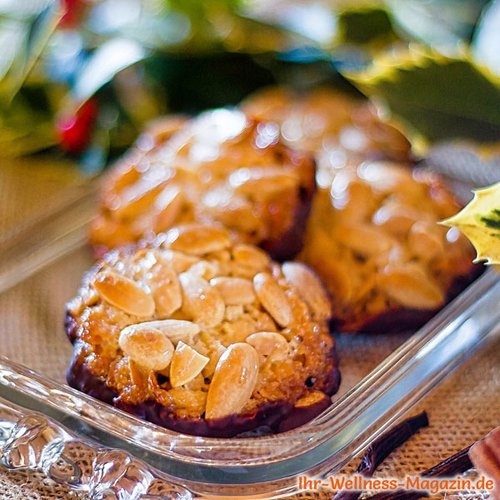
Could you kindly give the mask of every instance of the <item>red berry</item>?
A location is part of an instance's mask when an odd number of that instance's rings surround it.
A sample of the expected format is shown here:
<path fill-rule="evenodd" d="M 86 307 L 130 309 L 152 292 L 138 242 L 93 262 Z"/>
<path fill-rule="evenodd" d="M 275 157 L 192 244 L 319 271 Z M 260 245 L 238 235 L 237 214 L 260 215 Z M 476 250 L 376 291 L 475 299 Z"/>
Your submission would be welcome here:
<path fill-rule="evenodd" d="M 67 29 L 76 28 L 80 23 L 84 15 L 85 11 L 88 6 L 88 0 L 63 0 L 62 2 L 64 13 L 59 23 L 59 27 Z"/>
<path fill-rule="evenodd" d="M 57 121 L 57 129 L 61 147 L 70 154 L 77 154 L 82 152 L 90 142 L 93 127 L 97 115 L 98 109 L 94 100 L 89 100 L 80 107 L 75 114 L 63 116 Z"/>

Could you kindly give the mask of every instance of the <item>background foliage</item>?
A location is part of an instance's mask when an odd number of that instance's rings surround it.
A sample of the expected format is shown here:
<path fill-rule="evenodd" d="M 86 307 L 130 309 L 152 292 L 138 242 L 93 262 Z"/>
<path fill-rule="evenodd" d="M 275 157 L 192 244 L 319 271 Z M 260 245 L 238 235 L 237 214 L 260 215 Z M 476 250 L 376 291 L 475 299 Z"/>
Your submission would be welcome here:
<path fill-rule="evenodd" d="M 262 0 L 69 0 L 53 1 L 45 0 L 5 1 L 0 4 L 0 38 L 9 49 L 0 54 L 0 150 L 4 156 L 47 151 L 77 156 L 84 168 L 94 172 L 129 145 L 147 120 L 164 112 L 194 112 L 210 107 L 235 104 L 253 90 L 276 82 L 305 87 L 325 82 L 372 98 L 402 121 L 413 136 L 426 144 L 452 137 L 463 137 L 482 142 L 496 142 L 500 134 L 500 2 L 482 0 L 330 1 L 280 0 L 269 2 Z"/>

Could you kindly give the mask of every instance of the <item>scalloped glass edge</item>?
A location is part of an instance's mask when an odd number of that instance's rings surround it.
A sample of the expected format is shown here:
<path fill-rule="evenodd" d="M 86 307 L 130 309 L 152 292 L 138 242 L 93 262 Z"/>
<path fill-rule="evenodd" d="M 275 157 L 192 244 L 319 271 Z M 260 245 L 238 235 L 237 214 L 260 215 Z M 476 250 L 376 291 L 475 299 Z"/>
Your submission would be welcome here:
<path fill-rule="evenodd" d="M 126 452 L 101 446 L 97 443 L 82 437 L 42 414 L 30 411 L 20 406 L 0 398 L 0 465 L 12 471 L 26 470 L 42 472 L 49 479 L 75 492 L 85 492 L 88 498 L 147 498 L 151 499 L 170 498 L 180 500 L 190 500 L 196 497 L 186 488 L 176 484 L 172 479 Z"/>
<path fill-rule="evenodd" d="M 125 449 L 184 484 L 189 483 L 192 490 L 204 494 L 225 492 L 231 495 L 273 493 L 273 497 L 294 489 L 294 475 L 306 472 L 310 475 L 326 474 L 339 470 L 434 387 L 442 379 L 480 347 L 500 334 L 500 276 L 490 269 L 346 394 L 337 400 L 321 415 L 314 420 L 294 430 L 281 434 L 256 438 L 234 439 L 216 439 L 182 435 L 136 418 L 0 356 L 0 396 L 53 417 L 78 433 L 88 435 L 109 446 Z M 13 237 L 0 239 L 0 293 L 60 258 L 85 244 L 87 226 L 95 210 L 95 184 L 91 183 L 63 202 L 57 212 L 44 215 L 38 220 L 22 228 Z M 44 232 L 40 241 L 33 241 L 33 226 L 53 228 Z"/>

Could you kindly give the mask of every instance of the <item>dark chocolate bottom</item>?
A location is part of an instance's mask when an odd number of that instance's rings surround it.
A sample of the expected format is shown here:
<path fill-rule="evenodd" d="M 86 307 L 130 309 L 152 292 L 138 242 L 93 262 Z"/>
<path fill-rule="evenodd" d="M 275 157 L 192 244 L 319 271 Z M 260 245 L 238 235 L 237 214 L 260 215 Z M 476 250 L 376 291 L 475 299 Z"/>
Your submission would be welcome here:
<path fill-rule="evenodd" d="M 362 321 L 357 321 L 353 322 L 348 320 L 334 319 L 330 322 L 330 327 L 332 331 L 375 334 L 380 333 L 398 333 L 408 331 L 414 331 L 421 327 L 436 315 L 444 306 L 450 302 L 470 284 L 484 272 L 484 266 L 480 265 L 474 265 L 467 276 L 461 276 L 455 279 L 447 293 L 446 300 L 443 306 L 432 310 L 399 308 L 386 311 L 378 315 L 370 317 Z"/>
<path fill-rule="evenodd" d="M 79 354 L 78 341 L 74 344 L 74 355 L 67 373 L 67 381 L 70 386 L 93 397 L 153 423 L 181 433 L 209 437 L 233 437 L 252 430 L 266 428 L 269 433 L 284 432 L 300 426 L 314 418 L 326 409 L 331 403 L 330 396 L 337 392 L 341 381 L 335 346 L 331 351 L 330 356 L 335 367 L 330 371 L 328 379 L 324 383 L 322 389 L 325 393 L 325 397 L 319 401 L 309 406 L 295 408 L 292 404 L 286 401 L 276 401 L 263 404 L 257 411 L 247 414 L 238 414 L 218 419 L 208 420 L 201 418 L 187 418 L 179 417 L 160 404 L 155 401 L 146 401 L 136 405 L 123 403 L 120 399 L 118 393 L 106 385 L 106 381 L 92 373 Z M 76 323 L 69 315 L 66 321 L 68 336 L 74 343 Z"/>

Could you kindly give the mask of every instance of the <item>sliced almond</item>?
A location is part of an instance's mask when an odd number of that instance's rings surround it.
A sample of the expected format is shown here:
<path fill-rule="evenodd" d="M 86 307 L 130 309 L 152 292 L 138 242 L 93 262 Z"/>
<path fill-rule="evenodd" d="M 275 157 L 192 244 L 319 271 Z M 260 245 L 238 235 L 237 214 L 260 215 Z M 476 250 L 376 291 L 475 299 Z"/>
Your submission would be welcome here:
<path fill-rule="evenodd" d="M 107 302 L 129 314 L 141 317 L 152 316 L 155 311 L 155 303 L 152 296 L 132 280 L 112 271 L 105 271 L 97 274 L 93 281 L 93 285 L 101 297 Z"/>
<path fill-rule="evenodd" d="M 170 381 L 173 387 L 179 387 L 191 381 L 200 373 L 210 360 L 209 358 L 199 353 L 192 347 L 181 341 L 177 344 L 170 367 Z"/>
<path fill-rule="evenodd" d="M 400 190 L 413 190 L 418 183 L 413 179 L 411 170 L 402 166 L 398 163 L 386 161 L 377 161 L 375 162 L 369 162 L 362 164 L 358 170 L 360 177 L 371 184 L 376 190 L 382 193 L 393 193 Z"/>
<path fill-rule="evenodd" d="M 227 202 L 223 201 L 217 196 L 217 192 L 213 190 L 204 199 L 207 203 L 206 211 L 210 214 L 212 218 L 222 224 L 226 227 L 246 234 L 251 233 L 257 235 L 265 233 L 265 224 L 261 217 L 256 213 L 254 203 L 250 200 L 236 194 L 231 189 Z"/>
<path fill-rule="evenodd" d="M 164 231 L 170 228 L 177 218 L 181 211 L 185 198 L 182 192 L 178 186 L 167 186 L 155 201 L 155 206 L 157 210 L 154 222 L 154 231 L 157 233 Z"/>
<path fill-rule="evenodd" d="M 122 350 L 129 358 L 140 366 L 146 369 L 155 371 L 164 369 L 168 367 L 171 361 L 174 351 L 174 346 L 167 336 L 159 330 L 149 327 L 144 327 L 138 328 L 136 324 L 122 330 L 119 337 L 119 345 Z"/>
<path fill-rule="evenodd" d="M 137 167 L 138 167 L 136 161 L 132 161 L 134 158 L 128 158 L 118 167 L 119 171 L 119 176 L 113 179 L 114 183 L 110 187 L 114 193 L 119 193 L 134 183 L 140 180 L 141 175 Z M 137 161 L 140 158 L 136 158 Z"/>
<path fill-rule="evenodd" d="M 209 280 L 215 277 L 219 272 L 219 268 L 216 262 L 210 262 L 205 260 L 201 260 L 189 268 L 188 272 L 199 276 L 204 279 Z"/>
<path fill-rule="evenodd" d="M 146 328 L 151 328 L 160 331 L 167 336 L 175 346 L 179 341 L 183 341 L 186 343 L 191 343 L 196 335 L 201 332 L 199 325 L 190 321 L 171 319 L 166 319 L 164 320 L 158 320 L 139 323 L 126 327 L 131 330 L 133 329 L 140 330 Z"/>
<path fill-rule="evenodd" d="M 256 298 L 253 287 L 252 282 L 244 278 L 228 277 L 219 277 L 211 280 L 209 283 L 219 291 L 226 305 L 240 305 L 249 304 L 255 301 Z"/>
<path fill-rule="evenodd" d="M 255 269 L 241 265 L 234 261 L 230 262 L 228 272 L 231 276 L 241 278 L 248 279 L 252 280 L 257 271 Z"/>
<path fill-rule="evenodd" d="M 375 208 L 376 200 L 372 189 L 370 185 L 360 179 L 353 171 L 347 170 L 343 170 L 336 174 L 331 185 L 330 194 L 330 202 L 344 221 L 361 221 L 367 217 Z"/>
<path fill-rule="evenodd" d="M 183 295 L 183 304 L 182 309 L 185 314 L 203 327 L 209 328 L 214 327 L 221 323 L 224 317 L 225 306 L 222 298 L 218 290 L 213 287 L 204 279 L 192 273 L 187 272 L 180 274 L 179 278 L 181 283 Z"/>
<path fill-rule="evenodd" d="M 397 203 L 390 203 L 379 208 L 373 216 L 372 220 L 374 224 L 381 227 L 392 234 L 399 235 L 406 235 L 412 226 L 418 219 L 419 215 L 416 211 Z"/>
<path fill-rule="evenodd" d="M 255 246 L 244 244 L 239 244 L 234 247 L 232 252 L 234 260 L 240 265 L 247 267 L 256 271 L 256 272 L 261 271 L 269 264 L 270 260 L 269 256 L 263 251 Z"/>
<path fill-rule="evenodd" d="M 280 333 L 263 331 L 261 332 L 257 332 L 250 335 L 246 338 L 246 342 L 254 347 L 258 354 L 264 357 L 272 356 L 272 360 L 285 360 L 289 353 L 289 346 L 287 340 Z"/>
<path fill-rule="evenodd" d="M 210 358 L 209 363 L 205 367 L 202 372 L 204 377 L 211 378 L 215 371 L 218 362 L 220 358 L 226 349 L 222 343 L 218 341 L 212 341 L 208 354 Z"/>
<path fill-rule="evenodd" d="M 294 188 L 298 185 L 298 177 L 292 173 L 286 172 L 279 168 L 257 168 L 241 168 L 233 172 L 229 178 L 229 182 L 236 192 L 254 198 L 267 198 Z"/>
<path fill-rule="evenodd" d="M 158 252 L 164 261 L 169 262 L 173 268 L 176 273 L 180 273 L 186 271 L 201 260 L 197 257 L 192 256 L 184 253 L 175 251 L 168 249 L 162 249 Z"/>
<path fill-rule="evenodd" d="M 411 255 L 407 247 L 398 243 L 394 246 L 387 252 L 380 254 L 376 255 L 369 261 L 374 263 L 378 269 L 383 269 L 389 265 L 398 265 L 398 263 L 407 262 L 411 261 Z"/>
<path fill-rule="evenodd" d="M 444 302 L 444 295 L 442 291 L 425 273 L 414 266 L 401 267 L 395 268 L 387 267 L 382 274 L 377 276 L 377 281 L 378 287 L 384 291 L 391 299 L 405 307 L 419 309 L 433 309 L 441 306 Z"/>
<path fill-rule="evenodd" d="M 154 184 L 148 181 L 141 181 L 130 186 L 123 190 L 114 209 L 115 216 L 125 219 L 136 217 L 149 209 L 154 202 L 156 198 L 166 185 L 169 180 L 164 180 Z"/>
<path fill-rule="evenodd" d="M 357 254 L 365 257 L 369 257 L 375 255 L 388 251 L 395 243 L 394 239 L 387 235 L 381 230 L 369 225 L 353 223 L 348 225 L 347 224 L 337 225 L 335 232 L 335 236 L 337 240 Z"/>
<path fill-rule="evenodd" d="M 180 308 L 182 304 L 182 294 L 180 284 L 176 273 L 170 265 L 164 264 L 155 270 L 154 279 L 153 294 L 156 306 L 157 313 L 161 316 L 168 316 Z"/>
<path fill-rule="evenodd" d="M 320 320 L 325 320 L 330 318 L 331 314 L 331 306 L 330 301 L 324 289 L 322 284 L 316 275 L 308 267 L 303 264 L 295 262 L 287 262 L 282 265 L 282 271 L 287 281 L 295 287 L 298 292 L 308 305 L 315 317 Z"/>
<path fill-rule="evenodd" d="M 247 343 L 236 343 L 229 346 L 219 359 L 208 391 L 205 415 L 207 419 L 221 418 L 230 415 L 239 413 L 250 399 L 258 379 L 259 365 L 259 358 L 255 349 Z"/>
<path fill-rule="evenodd" d="M 253 281 L 255 291 L 261 303 L 279 325 L 285 327 L 292 321 L 293 315 L 291 307 L 282 288 L 279 286 L 271 275 L 267 273 L 260 273 L 255 275 Z"/>
<path fill-rule="evenodd" d="M 419 221 L 412 225 L 408 237 L 408 245 L 413 254 L 425 260 L 430 260 L 436 256 L 444 254 L 444 238 L 441 237 L 436 229 L 438 229 L 437 223 L 433 224 L 429 222 Z"/>
<path fill-rule="evenodd" d="M 170 230 L 167 234 L 167 241 L 171 249 L 187 253 L 193 255 L 201 255 L 222 250 L 230 246 L 231 243 L 229 233 L 224 229 L 212 226 L 206 226 L 199 224 L 191 224 Z"/>

